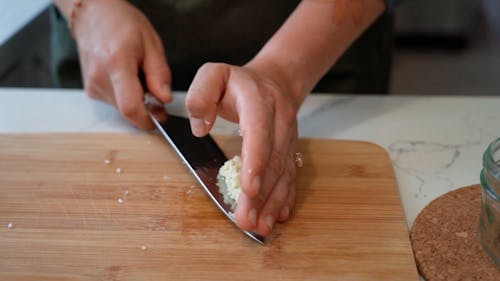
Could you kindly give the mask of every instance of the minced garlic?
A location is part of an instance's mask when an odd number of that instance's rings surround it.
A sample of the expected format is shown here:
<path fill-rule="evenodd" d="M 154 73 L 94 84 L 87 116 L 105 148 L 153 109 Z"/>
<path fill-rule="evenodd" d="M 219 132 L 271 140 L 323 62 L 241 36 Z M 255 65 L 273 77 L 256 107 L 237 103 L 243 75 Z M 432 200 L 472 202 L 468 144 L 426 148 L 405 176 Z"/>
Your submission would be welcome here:
<path fill-rule="evenodd" d="M 220 169 L 217 178 L 217 183 L 219 190 L 223 195 L 223 199 L 225 204 L 230 204 L 233 210 L 235 209 L 241 190 L 240 177 L 242 161 L 240 156 L 236 156 L 231 159 L 225 162 L 223 166 Z"/>

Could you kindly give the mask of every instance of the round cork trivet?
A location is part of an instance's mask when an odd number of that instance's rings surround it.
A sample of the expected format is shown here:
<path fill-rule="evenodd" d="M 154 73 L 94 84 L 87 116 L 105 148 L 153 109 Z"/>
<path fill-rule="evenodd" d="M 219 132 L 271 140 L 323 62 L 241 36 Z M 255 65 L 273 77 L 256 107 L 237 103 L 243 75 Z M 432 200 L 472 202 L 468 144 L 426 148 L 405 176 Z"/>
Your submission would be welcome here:
<path fill-rule="evenodd" d="M 427 205 L 417 216 L 410 233 L 413 248 L 419 272 L 427 281 L 444 280 L 448 281 L 459 280 L 500 280 L 500 270 L 496 269 L 493 262 L 482 249 L 479 239 L 479 218 L 481 203 L 481 187 L 477 184 L 449 192 L 437 198 Z"/>

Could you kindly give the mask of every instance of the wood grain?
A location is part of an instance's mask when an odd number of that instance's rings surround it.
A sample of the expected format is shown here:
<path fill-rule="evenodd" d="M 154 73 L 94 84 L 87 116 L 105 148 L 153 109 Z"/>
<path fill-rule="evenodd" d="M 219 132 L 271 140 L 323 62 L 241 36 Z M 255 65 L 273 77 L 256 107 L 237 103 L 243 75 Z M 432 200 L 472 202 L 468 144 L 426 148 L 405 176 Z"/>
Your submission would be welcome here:
<path fill-rule="evenodd" d="M 390 160 L 383 149 L 370 143 L 310 139 L 300 141 L 305 164 L 298 174 L 297 205 L 290 221 L 276 227 L 267 243 L 261 246 L 247 238 L 219 212 L 165 141 L 156 134 L 39 134 L 35 135 L 0 135 L 0 280 L 331 280 L 419 280 Z M 217 141 L 229 156 L 238 153 L 239 139 L 232 137 L 218 137 Z M 116 168 L 121 168 L 123 173 L 116 173 Z M 105 159 L 111 160 L 111 164 L 104 164 Z M 6 227 L 11 222 L 14 228 Z"/>

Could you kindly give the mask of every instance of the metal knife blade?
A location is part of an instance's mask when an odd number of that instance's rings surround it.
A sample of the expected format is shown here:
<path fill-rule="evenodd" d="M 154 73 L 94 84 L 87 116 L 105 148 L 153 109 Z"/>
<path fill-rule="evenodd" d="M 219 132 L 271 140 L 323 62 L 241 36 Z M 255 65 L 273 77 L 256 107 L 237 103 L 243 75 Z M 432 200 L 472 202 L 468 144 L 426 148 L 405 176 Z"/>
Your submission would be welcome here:
<path fill-rule="evenodd" d="M 226 217 L 236 225 L 234 216 L 232 212 L 231 205 L 224 203 L 223 196 L 220 192 L 216 184 L 218 172 L 220 168 L 228 159 L 217 144 L 210 135 L 200 138 L 193 135 L 190 126 L 189 119 L 183 117 L 175 116 L 169 114 L 166 121 L 161 122 L 148 111 L 149 115 L 156 126 L 187 166 L 209 196 Z M 240 229 L 244 233 L 255 241 L 261 244 L 265 243 L 265 237 L 255 233 Z"/>

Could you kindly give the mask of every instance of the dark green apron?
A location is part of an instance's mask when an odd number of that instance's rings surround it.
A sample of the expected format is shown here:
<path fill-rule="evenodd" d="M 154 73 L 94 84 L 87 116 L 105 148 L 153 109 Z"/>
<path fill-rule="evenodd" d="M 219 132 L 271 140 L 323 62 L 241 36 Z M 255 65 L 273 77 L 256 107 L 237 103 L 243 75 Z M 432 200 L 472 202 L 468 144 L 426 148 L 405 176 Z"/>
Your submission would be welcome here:
<path fill-rule="evenodd" d="M 131 2 L 148 17 L 163 40 L 166 54 L 172 73 L 172 89 L 177 90 L 187 90 L 198 68 L 205 62 L 224 62 L 237 65 L 241 65 L 252 59 L 292 12 L 300 1 L 296 0 L 271 1 L 267 0 L 241 1 L 219 0 L 137 0 Z M 392 17 L 385 13 L 348 51 L 318 84 L 314 90 L 318 92 L 366 93 L 387 93 L 392 43 Z M 64 19 L 54 7 L 51 20 L 52 28 L 52 60 L 51 69 L 54 84 L 59 87 L 72 87 L 81 88 L 82 84 L 75 44 L 70 36 Z"/>

